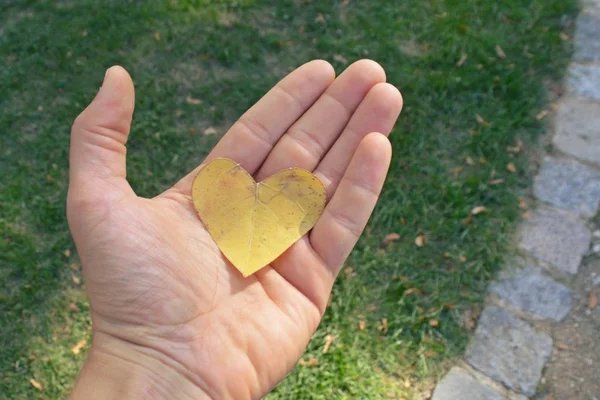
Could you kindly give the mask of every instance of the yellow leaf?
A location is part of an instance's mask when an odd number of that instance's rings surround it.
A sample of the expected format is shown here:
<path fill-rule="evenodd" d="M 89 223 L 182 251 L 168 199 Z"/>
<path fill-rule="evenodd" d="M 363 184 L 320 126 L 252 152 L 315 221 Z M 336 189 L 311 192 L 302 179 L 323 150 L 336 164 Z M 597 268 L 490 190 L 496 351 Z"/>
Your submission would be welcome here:
<path fill-rule="evenodd" d="M 439 325 L 439 321 L 435 319 L 432 319 L 429 321 L 429 325 L 433 327 L 437 327 Z"/>
<path fill-rule="evenodd" d="M 83 339 L 84 340 L 80 340 L 76 345 L 71 348 L 72 353 L 76 355 L 80 353 L 81 349 L 87 344 L 87 340 Z"/>
<path fill-rule="evenodd" d="M 71 253 L 70 249 L 65 249 L 63 253 L 66 258 L 69 258 L 71 255 Z"/>
<path fill-rule="evenodd" d="M 248 172 L 232 160 L 220 158 L 205 165 L 200 171 L 193 182 L 192 195 L 194 206 L 199 216 L 221 251 L 234 266 L 246 277 L 272 262 L 313 227 L 324 209 L 326 197 L 325 188 L 322 182 L 310 172 L 299 168 L 290 168 L 282 170 L 261 182 L 257 183 Z"/>
<path fill-rule="evenodd" d="M 508 163 L 507 166 L 506 165 L 508 171 L 512 173 L 516 173 L 517 170 L 514 164 L 512 163 Z"/>
<path fill-rule="evenodd" d="M 43 390 L 43 386 L 37 381 L 35 379 L 32 378 L 28 380 L 32 386 L 39 391 L 41 391 Z"/>
<path fill-rule="evenodd" d="M 361 331 L 365 330 L 366 326 L 366 321 L 362 320 L 360 321 L 359 322 L 359 328 Z"/>
<path fill-rule="evenodd" d="M 464 65 L 468 58 L 468 56 L 467 54 L 463 54 L 462 56 L 456 64 L 456 67 L 460 68 L 461 67 Z"/>

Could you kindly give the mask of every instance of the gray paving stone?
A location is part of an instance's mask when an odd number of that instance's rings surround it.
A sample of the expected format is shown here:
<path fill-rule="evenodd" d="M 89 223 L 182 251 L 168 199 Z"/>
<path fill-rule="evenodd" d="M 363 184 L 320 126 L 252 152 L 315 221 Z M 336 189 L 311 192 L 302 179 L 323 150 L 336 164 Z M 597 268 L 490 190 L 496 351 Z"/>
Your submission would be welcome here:
<path fill-rule="evenodd" d="M 506 398 L 494 389 L 484 384 L 479 382 L 460 367 L 453 367 L 448 373 L 437 385 L 434 392 L 431 400 L 503 400 Z"/>
<path fill-rule="evenodd" d="M 585 12 L 589 14 L 599 14 L 600 12 L 600 0 L 584 0 L 580 3 L 583 5 L 584 11 Z"/>
<path fill-rule="evenodd" d="M 545 333 L 537 331 L 528 324 L 504 309 L 496 306 L 490 306 L 485 309 L 481 316 L 473 339 L 467 349 L 465 357 L 468 363 L 491 378 L 503 384 L 510 389 L 520 392 L 528 396 L 533 396 L 541 376 L 542 370 L 552 351 L 552 338 Z"/>
<path fill-rule="evenodd" d="M 565 286 L 544 275 L 539 268 L 527 268 L 514 276 L 504 279 L 492 285 L 490 290 L 510 305 L 541 319 L 551 319 L 556 321 L 560 321 L 567 315 L 571 308 L 572 302 L 572 292 Z"/>
<path fill-rule="evenodd" d="M 600 100 L 600 66 L 596 65 L 590 65 L 572 64 L 569 70 L 567 84 L 571 91 L 582 96 L 596 100 Z"/>
<path fill-rule="evenodd" d="M 583 217 L 589 218 L 595 215 L 600 203 L 600 173 L 599 173 L 584 165 L 575 161 L 559 160 L 550 158 L 546 158 L 543 163 L 538 174 L 535 179 L 534 186 L 534 193 L 537 198 L 556 207 L 572 211 Z"/>
<path fill-rule="evenodd" d="M 578 18 L 576 23 L 575 42 L 575 48 L 574 59 L 578 61 L 591 62 L 600 61 L 600 17 L 592 14 L 581 14 Z"/>
<path fill-rule="evenodd" d="M 600 166 L 600 103 L 589 101 L 585 101 L 571 98 L 561 102 L 558 110 L 556 122 L 556 134 L 553 140 L 554 145 L 560 150 L 580 159 Z"/>
<path fill-rule="evenodd" d="M 534 213 L 531 219 L 522 225 L 519 247 L 537 259 L 550 264 L 555 268 L 560 271 L 572 274 L 576 273 L 582 258 L 589 248 L 591 233 L 583 223 L 575 218 L 553 210 L 539 209 Z"/>

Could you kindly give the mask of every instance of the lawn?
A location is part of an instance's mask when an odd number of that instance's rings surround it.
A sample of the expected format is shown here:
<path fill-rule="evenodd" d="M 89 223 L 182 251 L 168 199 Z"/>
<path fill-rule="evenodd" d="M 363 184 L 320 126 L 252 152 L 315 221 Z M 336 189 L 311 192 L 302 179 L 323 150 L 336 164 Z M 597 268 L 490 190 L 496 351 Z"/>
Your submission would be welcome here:
<path fill-rule="evenodd" d="M 388 81 L 402 89 L 406 107 L 391 139 L 395 154 L 384 192 L 367 229 L 338 280 L 325 319 L 298 366 L 267 399 L 424 399 L 434 383 L 464 350 L 489 282 L 500 267 L 514 227 L 525 211 L 518 198 L 528 192 L 531 165 L 530 148 L 536 143 L 547 122 L 541 113 L 560 89 L 559 84 L 570 55 L 573 17 L 577 11 L 574 0 L 291 1 L 261 2 L 256 0 L 56 1 L 3 0 L 0 11 L 0 283 L 0 399 L 61 399 L 67 394 L 85 356 L 86 346 L 76 355 L 72 348 L 90 337 L 90 323 L 77 254 L 68 231 L 65 215 L 70 123 L 97 91 L 107 67 L 119 63 L 128 69 L 135 80 L 137 102 L 128 155 L 128 178 L 139 196 L 155 196 L 200 162 L 232 122 L 288 71 L 312 58 L 328 59 L 340 73 L 351 61 L 366 57 L 378 61 L 386 69 Z M 398 239 L 383 245 L 383 238 L 396 232 Z M 486 211 L 470 216 L 472 210 L 481 205 Z"/>

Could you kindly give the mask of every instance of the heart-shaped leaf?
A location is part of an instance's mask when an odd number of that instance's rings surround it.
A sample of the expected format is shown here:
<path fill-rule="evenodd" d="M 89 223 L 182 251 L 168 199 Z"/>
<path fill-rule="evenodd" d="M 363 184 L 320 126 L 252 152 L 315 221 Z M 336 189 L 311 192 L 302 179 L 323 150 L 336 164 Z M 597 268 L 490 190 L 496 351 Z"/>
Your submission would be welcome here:
<path fill-rule="evenodd" d="M 192 189 L 193 202 L 199 216 L 221 251 L 234 266 L 246 277 L 267 265 L 274 260 L 312 228 L 320 216 L 325 206 L 326 194 L 324 184 L 309 171 L 297 168 L 285 169 L 258 183 L 238 164 L 231 160 L 219 158 L 214 160 L 203 167 L 195 178 Z"/>

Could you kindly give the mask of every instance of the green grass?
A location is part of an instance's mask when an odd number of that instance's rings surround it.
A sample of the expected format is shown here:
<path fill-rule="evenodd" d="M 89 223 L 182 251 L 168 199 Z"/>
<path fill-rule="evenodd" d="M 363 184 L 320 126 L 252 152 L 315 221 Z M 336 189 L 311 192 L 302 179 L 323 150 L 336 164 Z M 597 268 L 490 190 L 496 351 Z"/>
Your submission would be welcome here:
<path fill-rule="evenodd" d="M 56 1 L 2 0 L 0 11 L 0 233 L 0 399 L 57 399 L 65 397 L 86 354 L 73 355 L 70 348 L 90 334 L 90 321 L 83 289 L 72 280 L 81 274 L 70 266 L 78 263 L 65 220 L 69 131 L 72 120 L 94 95 L 108 66 L 120 63 L 130 71 L 136 84 L 137 106 L 129 148 L 128 176 L 138 195 L 155 196 L 201 160 L 218 138 L 201 134 L 209 125 L 223 131 L 285 73 L 313 57 L 331 60 L 339 73 L 348 61 L 366 57 L 379 61 L 387 71 L 388 80 L 403 90 L 405 109 L 392 137 L 394 160 L 383 196 L 365 233 L 336 285 L 327 315 L 303 358 L 319 360 L 316 366 L 299 366 L 272 393 L 268 399 L 420 398 L 463 350 L 470 332 L 463 322 L 463 313 L 480 310 L 486 286 L 500 266 L 513 228 L 520 215 L 517 198 L 529 184 L 528 157 L 506 151 L 519 138 L 530 147 L 545 127 L 534 116 L 547 105 L 546 87 L 560 79 L 570 56 L 570 43 L 561 39 L 560 32 L 570 34 L 576 1 L 549 0 L 315 1 L 198 0 L 176 1 Z M 396 231 L 402 239 L 382 249 L 382 237 Z M 490 211 L 464 221 L 473 207 L 483 205 Z M 322 351 L 327 334 L 336 336 L 327 354 Z M 415 236 L 425 234 L 425 246 L 414 246 Z M 44 386 L 40 392 L 29 383 L 32 377 Z M 461 69 L 455 65 L 464 53 L 469 57 Z M 517 174 L 506 171 L 509 161 L 517 166 Z M 201 104 L 188 104 L 187 96 L 203 100 Z M 507 57 L 501 60 L 494 47 L 501 47 Z M 477 113 L 490 124 L 477 123 Z M 505 181 L 491 186 L 491 177 Z"/>

